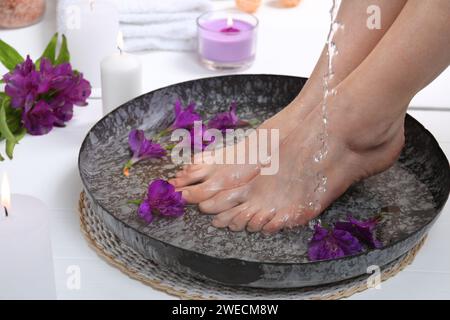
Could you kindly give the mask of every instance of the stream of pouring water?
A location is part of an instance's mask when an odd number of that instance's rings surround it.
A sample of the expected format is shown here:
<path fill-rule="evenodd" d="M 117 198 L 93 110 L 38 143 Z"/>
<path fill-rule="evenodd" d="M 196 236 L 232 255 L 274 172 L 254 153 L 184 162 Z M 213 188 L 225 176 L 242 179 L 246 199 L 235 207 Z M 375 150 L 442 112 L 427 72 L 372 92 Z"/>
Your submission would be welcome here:
<path fill-rule="evenodd" d="M 330 12 L 331 22 L 326 44 L 327 48 L 327 72 L 323 78 L 323 98 L 321 112 L 322 110 L 322 128 L 319 137 L 320 146 L 318 151 L 314 157 L 314 162 L 319 163 L 326 158 L 328 151 L 328 98 L 337 94 L 336 88 L 332 88 L 330 84 L 334 76 L 333 63 L 334 58 L 338 53 L 337 47 L 334 39 L 336 32 L 344 26 L 337 21 L 337 17 L 341 3 L 341 0 L 333 0 L 332 6 Z M 308 204 L 311 209 L 316 210 L 321 210 L 319 203 L 320 194 L 326 192 L 327 178 L 322 172 L 318 171 L 316 175 L 316 183 L 314 191 L 315 196 L 313 201 Z"/>

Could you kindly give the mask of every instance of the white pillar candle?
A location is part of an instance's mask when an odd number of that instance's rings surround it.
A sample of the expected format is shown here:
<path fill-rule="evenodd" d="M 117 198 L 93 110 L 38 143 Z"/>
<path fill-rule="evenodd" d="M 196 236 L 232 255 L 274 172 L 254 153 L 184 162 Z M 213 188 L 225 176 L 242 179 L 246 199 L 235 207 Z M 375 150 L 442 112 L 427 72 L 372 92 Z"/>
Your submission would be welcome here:
<path fill-rule="evenodd" d="M 101 85 L 100 70 L 100 62 L 116 48 L 116 39 L 119 28 L 119 17 L 117 8 L 113 1 L 109 0 L 64 0 L 59 2 L 58 11 L 59 27 L 60 31 L 66 35 L 71 55 L 71 62 L 74 68 L 78 70 L 84 74 L 85 78 L 89 80 L 93 88 L 93 96 L 97 92 Z"/>
<path fill-rule="evenodd" d="M 49 222 L 48 211 L 43 203 L 33 197 L 15 194 L 10 195 L 8 185 L 4 177 L 2 185 L 2 191 L 0 211 L 0 299 L 56 299 L 55 279 L 49 228 Z M 7 207 L 8 217 L 4 212 Z"/>
<path fill-rule="evenodd" d="M 121 33 L 119 32 L 117 39 L 117 45 L 119 49 L 117 53 L 105 58 L 101 63 L 101 74 L 102 90 L 103 110 L 104 114 L 106 114 L 122 104 L 142 94 L 142 66 L 138 57 L 123 52 L 123 38 Z"/>

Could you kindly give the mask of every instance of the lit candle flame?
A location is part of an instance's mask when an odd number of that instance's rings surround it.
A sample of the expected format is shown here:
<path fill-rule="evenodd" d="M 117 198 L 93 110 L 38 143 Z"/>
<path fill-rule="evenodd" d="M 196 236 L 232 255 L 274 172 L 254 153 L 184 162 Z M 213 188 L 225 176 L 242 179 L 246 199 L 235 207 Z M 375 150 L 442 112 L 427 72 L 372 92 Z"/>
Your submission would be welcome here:
<path fill-rule="evenodd" d="M 1 206 L 7 209 L 10 209 L 11 202 L 11 198 L 10 187 L 7 174 L 5 172 L 2 179 L 1 188 Z"/>
<path fill-rule="evenodd" d="M 122 31 L 119 31 L 117 38 L 117 46 L 121 54 L 123 52 L 124 44 L 123 34 Z"/>
<path fill-rule="evenodd" d="M 227 28 L 231 28 L 233 26 L 234 22 L 232 17 L 230 16 L 228 16 L 227 21 Z"/>

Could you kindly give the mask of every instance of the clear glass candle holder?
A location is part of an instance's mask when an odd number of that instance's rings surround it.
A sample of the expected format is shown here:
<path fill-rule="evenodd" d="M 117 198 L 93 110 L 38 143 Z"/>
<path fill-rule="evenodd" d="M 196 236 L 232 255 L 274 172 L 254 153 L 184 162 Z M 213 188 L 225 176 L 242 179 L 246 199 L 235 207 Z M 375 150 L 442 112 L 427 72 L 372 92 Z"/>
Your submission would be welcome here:
<path fill-rule="evenodd" d="M 254 15 L 235 10 L 220 10 L 207 12 L 203 14 L 197 19 L 198 33 L 198 54 L 201 62 L 208 68 L 214 70 L 225 70 L 245 68 L 250 66 L 253 62 L 255 58 L 257 38 L 258 20 Z"/>

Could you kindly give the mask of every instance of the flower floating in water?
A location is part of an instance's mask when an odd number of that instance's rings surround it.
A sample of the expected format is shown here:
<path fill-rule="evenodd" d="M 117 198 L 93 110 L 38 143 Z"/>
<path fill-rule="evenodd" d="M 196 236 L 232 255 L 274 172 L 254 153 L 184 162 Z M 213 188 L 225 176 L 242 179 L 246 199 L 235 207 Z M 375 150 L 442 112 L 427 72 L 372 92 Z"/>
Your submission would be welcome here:
<path fill-rule="evenodd" d="M 207 127 L 217 129 L 223 132 L 227 129 L 233 129 L 245 126 L 249 124 L 249 123 L 238 118 L 236 114 L 237 105 L 234 101 L 230 106 L 229 111 L 220 113 L 210 120 L 209 121 Z"/>
<path fill-rule="evenodd" d="M 129 170 L 133 165 L 139 161 L 146 159 L 155 158 L 161 158 L 166 155 L 166 151 L 159 143 L 155 143 L 151 140 L 145 138 L 144 131 L 135 129 L 129 132 L 128 143 L 130 148 L 133 154 L 131 159 L 127 162 L 123 170 L 125 176 L 129 176 Z"/>
<path fill-rule="evenodd" d="M 200 121 L 202 120 L 201 116 L 197 113 L 195 111 L 196 104 L 194 103 L 189 104 L 186 108 L 183 109 L 182 102 L 178 99 L 175 103 L 174 107 L 175 119 L 172 125 L 169 127 L 169 131 L 172 131 L 176 129 L 189 129 L 193 126 L 195 121 Z"/>
<path fill-rule="evenodd" d="M 151 223 L 156 215 L 168 217 L 179 217 L 184 214 L 185 202 L 182 197 L 182 192 L 175 192 L 175 187 L 166 181 L 161 179 L 158 179 L 153 181 L 149 184 L 148 191 L 146 198 L 139 204 L 138 215 L 148 223 Z"/>
<path fill-rule="evenodd" d="M 214 142 L 214 137 L 211 137 L 210 141 L 207 140 L 205 136 L 205 131 L 206 133 L 207 128 L 206 126 L 202 124 L 201 126 L 195 126 L 189 130 L 190 138 L 190 145 L 194 153 L 201 152 L 199 151 L 204 151 L 206 147 L 210 144 Z"/>
<path fill-rule="evenodd" d="M 347 221 L 342 221 L 336 222 L 332 228 L 325 228 L 318 224 L 314 225 L 314 234 L 309 244 L 308 253 L 310 261 L 334 259 L 362 252 L 363 248 L 362 243 L 368 247 L 378 249 L 382 247 L 382 243 L 376 239 L 375 233 L 375 229 L 379 220 L 378 217 L 370 219 L 365 221 L 361 221 L 349 216 Z"/>
<path fill-rule="evenodd" d="M 335 259 L 350 255 L 356 254 L 364 250 L 358 239 L 348 232 L 343 230 L 325 228 L 317 224 L 314 228 L 314 234 L 309 244 L 308 252 L 308 256 L 311 261 Z"/>
<path fill-rule="evenodd" d="M 365 221 L 361 221 L 349 216 L 347 221 L 342 222 L 338 222 L 335 224 L 335 228 L 341 230 L 347 231 L 356 237 L 362 242 L 366 244 L 371 248 L 377 248 L 377 249 L 382 247 L 382 243 L 376 239 L 375 233 L 375 229 L 379 220 L 378 217 L 370 219 Z"/>

